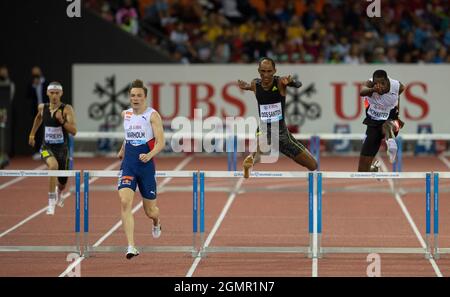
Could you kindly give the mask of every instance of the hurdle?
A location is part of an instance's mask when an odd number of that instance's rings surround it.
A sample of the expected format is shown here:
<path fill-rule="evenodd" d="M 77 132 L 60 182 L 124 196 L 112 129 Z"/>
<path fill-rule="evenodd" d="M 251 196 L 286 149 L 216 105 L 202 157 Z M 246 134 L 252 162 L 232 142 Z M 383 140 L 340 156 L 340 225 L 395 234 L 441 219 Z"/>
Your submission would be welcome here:
<path fill-rule="evenodd" d="M 192 257 L 197 256 L 198 250 L 196 246 L 196 239 L 198 231 L 198 181 L 198 172 L 192 171 L 156 171 L 155 177 L 176 178 L 192 178 L 192 213 L 193 217 L 192 224 L 193 237 L 191 246 L 137 246 L 136 248 L 141 252 L 154 252 L 163 253 L 168 252 L 191 253 Z M 89 177 L 108 177 L 119 178 L 119 171 L 86 170 L 84 173 L 84 201 L 83 214 L 84 218 L 83 241 L 83 257 L 89 257 L 91 253 L 108 252 L 125 252 L 128 246 L 94 246 L 89 244 L 89 216 L 90 212 L 89 205 L 90 198 L 89 185 Z"/>
<path fill-rule="evenodd" d="M 433 250 L 434 258 L 439 259 L 441 254 L 450 254 L 450 248 L 444 247 L 439 247 L 439 216 L 439 183 L 440 179 L 450 179 L 450 172 L 434 172 L 433 176 L 434 181 L 433 196 L 434 200 L 433 211 L 433 246 L 434 244 Z"/>
<path fill-rule="evenodd" d="M 56 171 L 50 170 L 0 170 L 0 177 L 75 177 L 75 222 L 74 226 L 75 236 L 75 241 L 74 245 L 66 246 L 0 246 L 0 252 L 73 252 L 81 255 L 80 235 L 80 184 L 81 172 L 77 170 L 60 170 Z"/>
<path fill-rule="evenodd" d="M 206 246 L 205 241 L 205 182 L 206 178 L 243 178 L 243 172 L 217 171 L 200 172 L 200 238 L 201 246 L 199 254 L 201 258 L 205 257 L 211 253 L 301 253 L 311 258 L 317 257 L 316 241 L 317 229 L 317 219 L 312 215 L 316 212 L 317 204 L 317 198 L 314 194 L 314 174 L 311 172 L 298 172 L 268 171 L 253 171 L 250 175 L 251 178 L 285 178 L 306 179 L 308 182 L 308 222 L 309 242 L 309 246 L 291 247 L 270 247 L 234 246 L 236 247 L 228 246 Z"/>
<path fill-rule="evenodd" d="M 426 259 L 431 259 L 431 253 L 430 239 L 431 219 L 431 173 L 421 172 L 409 172 L 405 173 L 395 172 L 317 172 L 317 187 L 318 215 L 318 232 L 319 258 L 324 254 L 349 253 L 376 253 L 399 254 L 423 254 Z M 323 247 L 321 242 L 322 238 L 322 178 L 339 179 L 347 178 L 368 179 L 412 179 L 412 178 L 425 180 L 425 206 L 426 244 L 425 248 L 399 247 Z"/>

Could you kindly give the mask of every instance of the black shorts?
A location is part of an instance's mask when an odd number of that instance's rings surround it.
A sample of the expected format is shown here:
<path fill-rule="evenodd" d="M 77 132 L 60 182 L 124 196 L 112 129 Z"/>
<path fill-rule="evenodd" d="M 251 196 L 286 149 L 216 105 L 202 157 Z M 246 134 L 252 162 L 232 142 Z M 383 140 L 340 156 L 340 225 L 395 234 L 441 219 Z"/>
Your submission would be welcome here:
<path fill-rule="evenodd" d="M 41 158 L 45 161 L 48 157 L 53 157 L 57 160 L 58 164 L 58 169 L 61 170 L 69 170 L 69 163 L 68 146 L 64 144 L 65 145 L 53 145 L 45 144 L 45 143 L 41 146 L 40 150 Z M 57 177 L 60 182 L 60 183 L 65 184 L 67 181 L 67 177 Z"/>
<path fill-rule="evenodd" d="M 366 137 L 363 144 L 360 155 L 374 157 L 379 150 L 382 141 L 385 137 L 383 129 L 382 124 L 377 125 L 367 125 L 366 133 Z M 394 135 L 397 136 L 399 131 L 398 122 L 395 120 L 392 121 L 395 122 Z M 391 121 L 390 119 L 386 121 Z"/>
<path fill-rule="evenodd" d="M 288 157 L 293 159 L 301 153 L 306 150 L 305 146 L 298 140 L 293 137 L 293 136 L 286 127 L 281 126 L 279 129 L 278 142 L 279 140 L 279 151 Z M 258 140 L 260 144 L 262 140 L 263 141 L 270 145 L 271 143 L 271 133 L 269 128 L 266 133 L 258 129 L 257 134 Z"/>

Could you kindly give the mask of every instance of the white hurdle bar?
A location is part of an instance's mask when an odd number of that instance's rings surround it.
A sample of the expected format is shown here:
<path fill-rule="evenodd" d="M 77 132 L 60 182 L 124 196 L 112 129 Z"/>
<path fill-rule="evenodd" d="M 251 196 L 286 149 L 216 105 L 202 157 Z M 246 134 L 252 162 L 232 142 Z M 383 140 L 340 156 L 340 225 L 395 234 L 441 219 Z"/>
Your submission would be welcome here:
<path fill-rule="evenodd" d="M 75 245 L 71 246 L 0 246 L 0 252 L 74 252 L 81 255 L 80 234 L 80 195 L 81 173 L 79 170 L 8 170 L 0 170 L 0 177 L 75 177 Z"/>
<path fill-rule="evenodd" d="M 194 258 L 198 253 L 198 249 L 196 246 L 196 235 L 198 232 L 198 227 L 197 223 L 198 217 L 197 211 L 198 201 L 198 193 L 197 186 L 198 172 L 194 171 L 155 171 L 155 177 L 186 178 L 192 178 L 193 190 L 192 197 L 193 201 L 192 205 L 193 209 L 192 211 L 193 219 L 193 237 L 192 246 L 137 246 L 137 249 L 141 252 L 149 252 L 158 253 L 169 252 L 190 253 Z M 84 206 L 83 210 L 84 216 L 84 245 L 83 256 L 89 257 L 90 253 L 101 252 L 125 252 L 127 248 L 126 246 L 98 246 L 94 247 L 89 244 L 89 177 L 108 177 L 119 178 L 119 171 L 110 171 L 88 170 L 84 172 Z"/>
<path fill-rule="evenodd" d="M 439 259 L 441 254 L 450 254 L 450 248 L 446 247 L 439 247 L 439 217 L 440 219 L 439 212 L 439 183 L 440 179 L 450 179 L 450 172 L 434 172 L 433 181 L 434 179 L 433 199 L 434 203 L 433 208 L 433 215 L 434 219 L 433 230 L 433 239 L 434 245 L 433 249 L 434 253 L 434 258 Z"/>
<path fill-rule="evenodd" d="M 431 258 L 430 237 L 430 225 L 431 221 L 430 217 L 431 211 L 431 173 L 421 172 L 318 172 L 317 176 L 318 218 L 318 226 L 319 258 L 322 254 L 331 253 L 380 253 L 403 254 L 422 254 L 427 258 Z M 420 179 L 424 179 L 426 184 L 425 210 L 426 212 L 426 248 L 398 247 L 321 247 L 322 227 L 322 178 L 347 179 L 355 178 L 362 179 L 409 179 L 413 178 Z"/>
<path fill-rule="evenodd" d="M 314 247 L 313 240 L 315 234 L 317 234 L 317 225 L 313 219 L 313 215 L 316 209 L 317 203 L 316 197 L 313 195 L 314 173 L 304 172 L 261 171 L 253 171 L 250 175 L 251 178 L 291 178 L 306 179 L 309 184 L 308 208 L 309 222 L 309 234 L 310 238 L 309 242 L 309 246 L 303 247 L 282 247 L 272 246 L 262 247 L 242 246 L 210 247 L 205 245 L 205 240 L 204 236 L 205 228 L 205 178 L 243 178 L 243 173 L 235 171 L 206 171 L 200 173 L 200 240 L 201 244 L 200 257 L 206 257 L 208 253 L 302 253 L 310 257 L 316 257 L 317 251 Z"/>

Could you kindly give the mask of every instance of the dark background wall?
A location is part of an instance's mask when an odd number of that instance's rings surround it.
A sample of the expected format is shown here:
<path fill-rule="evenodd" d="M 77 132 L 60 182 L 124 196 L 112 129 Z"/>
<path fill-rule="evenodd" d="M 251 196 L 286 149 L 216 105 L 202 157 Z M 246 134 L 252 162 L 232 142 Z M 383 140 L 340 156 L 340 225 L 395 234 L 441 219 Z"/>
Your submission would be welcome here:
<path fill-rule="evenodd" d="M 167 56 L 149 47 L 144 41 L 125 32 L 86 10 L 81 9 L 81 18 L 69 18 L 66 13 L 67 7 L 71 3 L 64 0 L 26 0 L 22 1 L 8 0 L 1 0 L 0 5 L 0 64 L 6 64 L 9 70 L 11 79 L 16 83 L 16 93 L 13 105 L 12 133 L 13 137 L 11 154 L 31 154 L 31 149 L 27 143 L 27 137 L 34 117 L 30 116 L 31 101 L 27 99 L 27 87 L 31 80 L 31 68 L 35 65 L 40 66 L 47 81 L 59 80 L 64 86 L 63 102 L 72 103 L 71 67 L 73 63 L 164 63 L 172 62 Z"/>

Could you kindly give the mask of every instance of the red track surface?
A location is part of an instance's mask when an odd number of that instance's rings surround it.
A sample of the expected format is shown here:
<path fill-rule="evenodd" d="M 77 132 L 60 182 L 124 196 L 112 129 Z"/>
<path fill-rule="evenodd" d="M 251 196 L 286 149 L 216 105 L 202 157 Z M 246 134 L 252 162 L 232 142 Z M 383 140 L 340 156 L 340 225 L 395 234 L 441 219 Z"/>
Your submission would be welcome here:
<path fill-rule="evenodd" d="M 250 179 L 244 181 L 212 240 L 210 246 L 304 246 L 308 245 L 307 190 L 307 180 L 278 180 Z M 421 247 L 418 240 L 390 189 L 387 181 L 361 180 L 325 180 L 323 184 L 323 246 L 346 246 Z M 222 253 L 209 255 L 200 261 L 193 272 L 193 276 L 312 276 L 312 260 L 300 254 L 256 254 Z M 151 224 L 141 209 L 135 215 L 135 237 L 137 245 L 190 245 L 192 241 L 191 179 L 172 179 L 158 196 L 162 216 L 163 234 L 159 240 L 152 239 L 150 232 Z M 186 276 L 194 261 L 190 255 L 178 253 L 142 254 L 130 261 L 126 260 L 123 253 L 97 253 L 81 262 L 81 276 Z M 0 245 L 72 245 L 74 241 L 74 198 L 72 194 L 63 208 L 57 208 L 55 216 L 50 217 L 42 213 L 16 229 L 0 238 Z M 0 234 L 47 205 L 47 179 L 37 178 L 27 178 L 0 190 Z M 35 253 L 18 252 L 0 254 L 0 276 L 59 276 L 69 265 L 66 253 Z M 121 218 L 117 193 L 113 190 L 117 180 L 109 178 L 101 178 L 91 183 L 90 226 L 90 243 L 94 243 L 112 228 Z M 381 276 L 437 276 L 430 262 L 419 255 L 391 255 L 381 254 Z M 218 219 L 239 179 L 230 180 L 210 179 L 206 181 L 205 205 L 206 211 L 206 238 Z M 318 260 L 318 276 L 365 276 L 367 267 L 366 255 L 360 254 L 339 255 L 329 254 Z M 424 180 L 402 180 L 400 186 L 407 191 L 401 198 L 423 238 L 425 235 Z M 446 165 L 436 157 L 404 157 L 403 171 L 449 171 Z M 447 191 L 442 191 L 440 197 L 440 247 L 450 247 L 450 202 Z M 345 171 L 354 171 L 357 165 L 357 157 L 322 157 L 320 170 Z M 206 157 L 194 157 L 180 170 L 225 170 L 226 159 Z M 92 169 L 103 170 L 117 160 L 104 158 L 86 159 L 80 158 L 75 160 L 75 169 Z M 254 170 L 304 170 L 290 160 L 283 158 L 275 164 L 258 164 Z M 13 159 L 8 169 L 34 169 L 42 163 L 28 158 Z M 157 160 L 157 170 L 172 170 L 187 157 L 161 158 Z M 121 226 L 100 245 L 127 245 Z M 436 263 L 444 276 L 450 275 L 450 256 L 444 255 Z M 441 188 L 450 187 L 450 180 L 441 180 Z M 356 187 L 362 190 L 342 191 L 343 187 Z M 1 178 L 0 186 L 5 183 L 14 178 Z M 382 189 L 386 191 L 368 192 L 363 189 Z M 137 194 L 135 205 L 142 201 Z M 172 191 L 174 186 L 186 188 Z M 423 189 L 418 193 L 407 189 Z M 383 159 L 390 170 L 391 165 Z"/>

